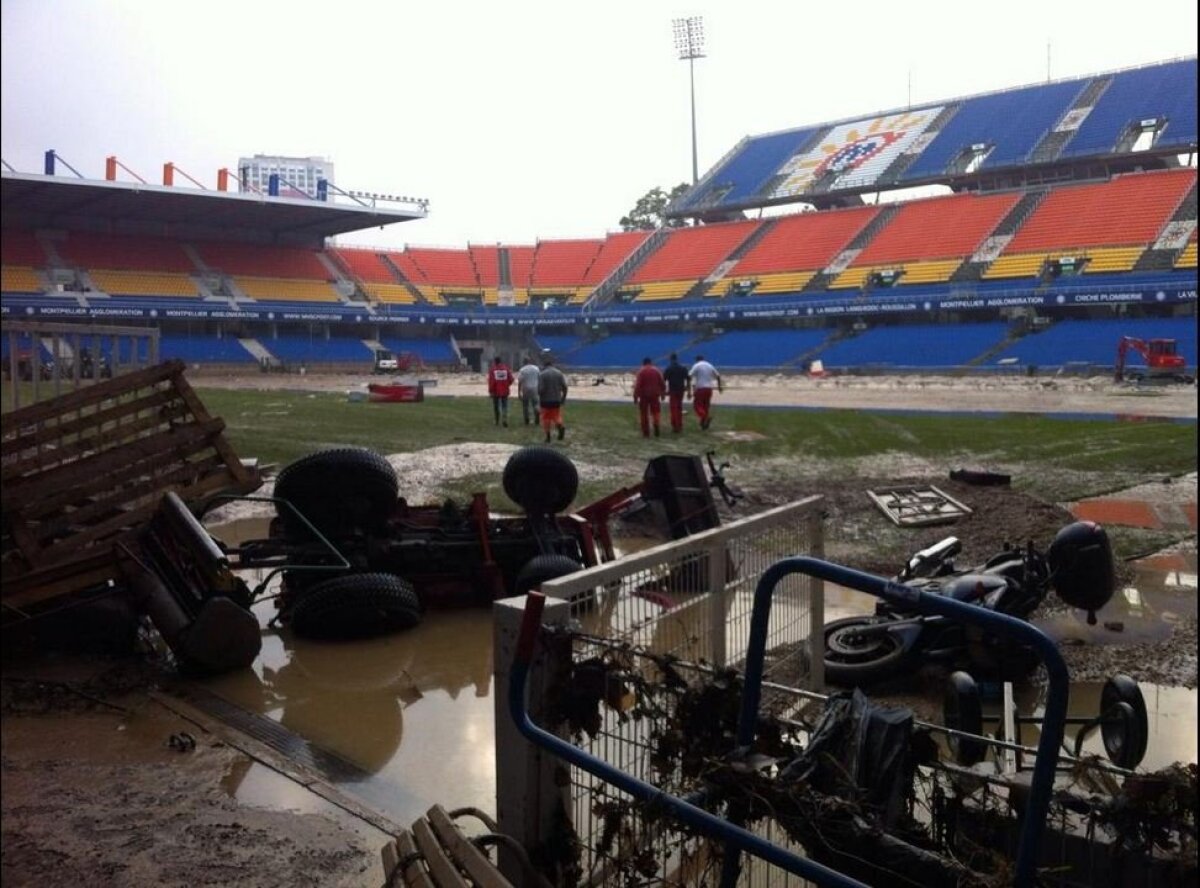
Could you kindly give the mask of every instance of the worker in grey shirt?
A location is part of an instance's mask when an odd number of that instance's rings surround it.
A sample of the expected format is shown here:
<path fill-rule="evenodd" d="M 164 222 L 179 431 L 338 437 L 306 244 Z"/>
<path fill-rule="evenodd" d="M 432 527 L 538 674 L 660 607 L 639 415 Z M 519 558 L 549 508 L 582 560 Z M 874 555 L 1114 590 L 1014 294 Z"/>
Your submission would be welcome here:
<path fill-rule="evenodd" d="M 520 367 L 517 373 L 518 393 L 521 403 L 525 426 L 531 423 L 535 425 L 540 424 L 539 409 L 539 384 L 540 370 L 532 359 L 527 359 L 526 363 Z"/>
<path fill-rule="evenodd" d="M 565 428 L 562 418 L 562 406 L 566 399 L 568 388 L 566 380 L 561 371 L 554 366 L 551 358 L 545 358 L 539 375 L 538 392 L 540 407 L 541 424 L 545 434 L 545 442 L 551 442 L 551 425 L 556 427 L 558 440 L 564 440 Z"/>

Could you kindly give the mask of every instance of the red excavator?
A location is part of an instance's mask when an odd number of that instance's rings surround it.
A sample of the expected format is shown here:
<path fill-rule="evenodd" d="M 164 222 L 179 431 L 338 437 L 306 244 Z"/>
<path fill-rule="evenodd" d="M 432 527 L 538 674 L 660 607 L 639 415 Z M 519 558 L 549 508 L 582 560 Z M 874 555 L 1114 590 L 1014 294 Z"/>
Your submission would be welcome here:
<path fill-rule="evenodd" d="M 1133 379 L 1145 379 L 1157 381 L 1175 381 L 1189 383 L 1194 379 L 1184 373 L 1185 365 L 1185 358 L 1177 352 L 1177 343 L 1175 339 L 1159 339 L 1143 340 L 1135 337 L 1125 336 L 1119 340 L 1115 370 L 1115 379 L 1118 383 L 1126 378 L 1125 369 L 1127 354 L 1132 349 L 1142 356 L 1146 363 L 1146 370 L 1131 369 L 1128 375 Z"/>

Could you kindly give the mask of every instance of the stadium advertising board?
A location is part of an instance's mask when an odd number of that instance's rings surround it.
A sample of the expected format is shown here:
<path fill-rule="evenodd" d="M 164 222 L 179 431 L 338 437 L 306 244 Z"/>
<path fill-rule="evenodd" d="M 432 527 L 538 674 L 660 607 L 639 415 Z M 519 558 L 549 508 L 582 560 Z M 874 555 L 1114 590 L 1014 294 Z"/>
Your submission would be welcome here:
<path fill-rule="evenodd" d="M 1172 304 L 1197 301 L 1195 280 L 1132 287 L 1076 288 L 1045 291 L 1013 289 L 971 292 L 953 291 L 872 295 L 867 301 L 859 297 L 774 297 L 767 303 L 744 302 L 722 307 L 681 305 L 672 307 L 642 308 L 624 305 L 586 314 L 574 310 L 544 313 L 521 308 L 469 312 L 435 309 L 400 313 L 368 311 L 360 307 L 340 310 L 291 310 L 258 306 L 233 311 L 227 306 L 145 306 L 134 304 L 81 304 L 74 299 L 14 295 L 0 300 L 0 317 L 56 319 L 119 318 L 150 321 L 213 320 L 302 323 L 509 327 L 540 327 L 569 326 L 584 320 L 595 323 L 638 324 L 929 312 L 940 310 L 969 311 L 1016 307 L 1055 308 L 1085 307 L 1108 304 Z"/>

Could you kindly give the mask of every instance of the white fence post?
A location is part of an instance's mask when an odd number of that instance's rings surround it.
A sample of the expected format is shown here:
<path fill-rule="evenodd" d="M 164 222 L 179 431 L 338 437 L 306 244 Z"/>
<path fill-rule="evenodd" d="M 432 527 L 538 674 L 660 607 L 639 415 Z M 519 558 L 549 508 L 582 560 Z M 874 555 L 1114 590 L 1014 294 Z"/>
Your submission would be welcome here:
<path fill-rule="evenodd" d="M 710 623 L 709 655 L 714 666 L 724 668 L 727 662 L 726 615 L 726 595 L 730 594 L 726 588 L 727 568 L 728 559 L 726 541 L 723 537 L 713 538 L 708 550 L 708 583 Z"/>
<path fill-rule="evenodd" d="M 566 780 L 555 781 L 555 769 L 565 766 L 531 743 L 519 732 L 508 711 L 509 676 L 524 610 L 525 596 L 499 600 L 493 604 L 494 645 L 494 707 L 497 822 L 501 833 L 510 836 L 530 851 L 552 834 L 556 816 L 569 814 L 569 792 Z M 543 647 L 538 645 L 528 676 L 530 716 L 537 722 L 542 714 L 547 687 L 554 670 Z M 543 625 L 563 625 L 570 618 L 570 605 L 564 600 L 547 598 L 542 618 Z M 515 857 L 501 845 L 499 849 L 501 870 L 514 885 L 526 884 L 525 875 Z"/>

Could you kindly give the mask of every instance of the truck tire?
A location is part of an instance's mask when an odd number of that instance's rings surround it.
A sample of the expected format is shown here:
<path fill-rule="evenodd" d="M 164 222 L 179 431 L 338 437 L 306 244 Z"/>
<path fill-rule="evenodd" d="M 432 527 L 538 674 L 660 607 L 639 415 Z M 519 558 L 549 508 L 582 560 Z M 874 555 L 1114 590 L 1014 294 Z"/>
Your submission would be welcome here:
<path fill-rule="evenodd" d="M 382 455 L 364 448 L 339 448 L 315 452 L 291 463 L 280 472 L 275 485 L 275 496 L 289 502 L 325 536 L 338 536 L 359 530 L 379 531 L 396 505 L 399 487 L 396 471 Z M 275 505 L 287 533 L 299 536 L 309 536 L 307 529 L 291 510 L 280 504 Z"/>
<path fill-rule="evenodd" d="M 362 573 L 341 576 L 314 584 L 301 595 L 292 607 L 288 619 L 292 631 L 304 638 L 324 640 L 361 639 L 412 628 L 421 621 L 420 602 L 411 584 L 395 575 L 380 573 Z"/>
<path fill-rule="evenodd" d="M 540 554 L 535 556 L 520 569 L 514 584 L 514 595 L 520 596 L 540 587 L 543 582 L 572 574 L 583 569 L 583 565 L 568 556 L 556 554 Z"/>
<path fill-rule="evenodd" d="M 503 470 L 503 489 L 508 497 L 527 512 L 537 514 L 556 514 L 567 509 L 574 499 L 578 489 L 578 473 L 570 459 L 552 448 L 541 446 L 532 446 L 520 449 L 511 456 Z"/>

